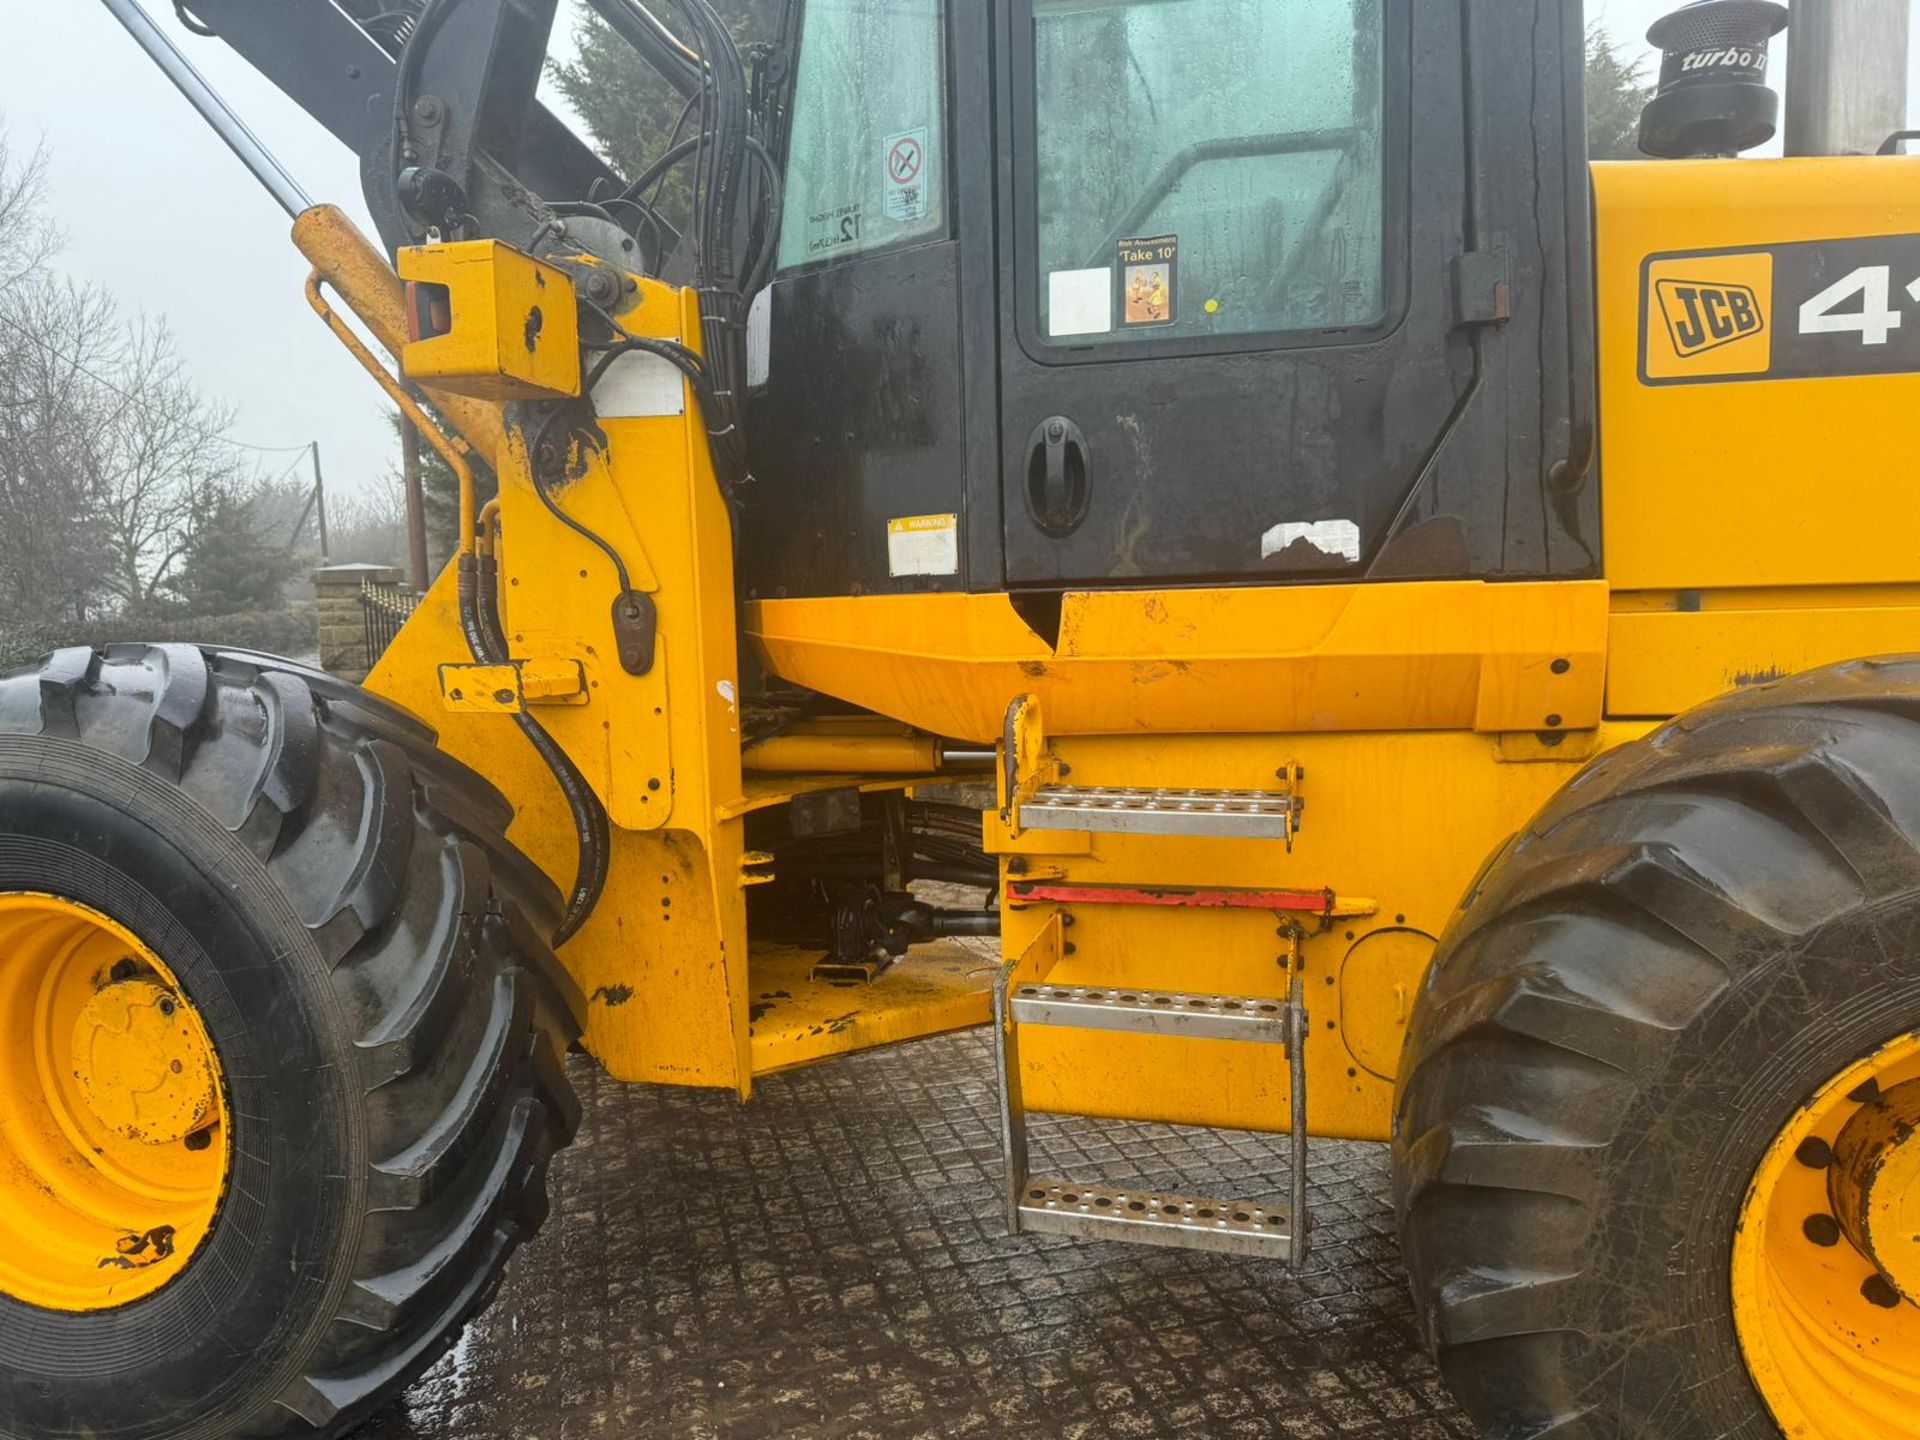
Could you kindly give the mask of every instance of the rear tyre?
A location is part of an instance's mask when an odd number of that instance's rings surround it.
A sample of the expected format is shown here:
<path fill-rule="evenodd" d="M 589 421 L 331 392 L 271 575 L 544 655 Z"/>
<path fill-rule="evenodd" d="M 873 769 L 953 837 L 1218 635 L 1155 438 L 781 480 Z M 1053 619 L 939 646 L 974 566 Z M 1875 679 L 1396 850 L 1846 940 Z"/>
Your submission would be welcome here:
<path fill-rule="evenodd" d="M 507 1258 L 544 1218 L 547 1160 L 572 1137 L 579 1113 L 563 1072 L 578 1002 L 547 946 L 559 896 L 503 838 L 509 807 L 482 780 L 435 750 L 432 732 L 368 693 L 285 661 L 182 646 L 66 650 L 0 680 L 0 935 L 13 938 L 0 966 L 41 965 L 40 999 L 10 1005 L 0 984 L 0 1047 L 76 1060 L 27 1066 L 48 1093 L 0 1103 L 0 1154 L 45 1152 L 28 1121 L 51 1113 L 70 1136 L 100 1124 L 156 1157 L 145 1172 L 107 1166 L 126 1192 L 55 1184 L 74 1216 L 20 1219 L 75 1255 L 95 1222 L 122 1223 L 114 1205 L 160 1202 L 169 1156 L 182 1145 L 218 1159 L 209 1223 L 186 1255 L 136 1213 L 102 1273 L 130 1272 L 140 1283 L 106 1290 L 53 1258 L 23 1277 L 0 1266 L 0 1437 L 338 1437 L 430 1367 L 497 1290 Z M 196 1076 L 199 1052 L 141 1007 L 199 1025 L 214 1091 L 182 1098 L 138 1076 Z M 0 1168 L 0 1206 L 20 1182 L 17 1166 Z M 84 1027 L 61 1018 L 83 999 Z M 60 999 L 77 982 L 95 995 Z"/>
<path fill-rule="evenodd" d="M 1727 697 L 1595 762 L 1496 858 L 1451 928 L 1417 1004 L 1396 1102 L 1395 1175 L 1402 1239 L 1424 1332 L 1460 1402 L 1491 1437 L 1566 1440 L 1778 1440 L 1910 1440 L 1920 1432 L 1920 1308 L 1890 1292 L 1883 1271 L 1913 1260 L 1855 1245 L 1842 1225 L 1844 1137 L 1897 1135 L 1899 1125 L 1875 1121 L 1892 1088 L 1919 1077 L 1920 919 L 1920 661 L 1857 662 Z M 1853 1165 L 1862 1174 L 1912 1175 L 1920 1158 L 1889 1143 Z"/>

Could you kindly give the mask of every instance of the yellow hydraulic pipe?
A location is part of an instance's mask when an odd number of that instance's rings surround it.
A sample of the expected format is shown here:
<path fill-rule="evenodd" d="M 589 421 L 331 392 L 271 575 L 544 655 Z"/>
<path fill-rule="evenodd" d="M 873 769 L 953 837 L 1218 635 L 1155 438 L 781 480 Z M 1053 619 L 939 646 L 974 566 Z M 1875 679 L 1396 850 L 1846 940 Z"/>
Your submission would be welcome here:
<path fill-rule="evenodd" d="M 386 259 L 338 207 L 320 203 L 301 213 L 293 226 L 293 241 L 317 274 L 389 353 L 399 358 L 409 338 L 404 285 Z M 487 464 L 495 468 L 504 445 L 504 419 L 499 405 L 422 386 L 435 412 L 443 417 Z"/>
<path fill-rule="evenodd" d="M 743 768 L 754 773 L 927 775 L 951 768 L 981 768 L 992 763 L 990 752 L 956 751 L 934 736 L 906 733 L 871 734 L 819 732 L 796 729 L 756 743 L 743 752 Z"/>
<path fill-rule="evenodd" d="M 475 554 L 477 521 L 476 498 L 472 469 L 465 456 L 465 447 L 448 438 L 433 419 L 379 361 L 327 301 L 323 292 L 324 278 L 317 269 L 310 274 L 305 289 L 309 304 L 412 424 L 432 444 L 455 473 L 458 483 L 459 505 L 459 554 L 464 557 Z"/>

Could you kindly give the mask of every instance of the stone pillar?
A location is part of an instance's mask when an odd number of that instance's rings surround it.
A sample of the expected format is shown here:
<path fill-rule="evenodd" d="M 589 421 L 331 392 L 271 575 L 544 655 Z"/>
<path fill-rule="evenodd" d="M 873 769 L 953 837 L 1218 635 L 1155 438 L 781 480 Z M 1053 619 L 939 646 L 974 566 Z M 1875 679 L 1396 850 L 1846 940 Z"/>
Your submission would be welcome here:
<path fill-rule="evenodd" d="M 316 592 L 320 667 L 334 676 L 357 683 L 364 680 L 371 666 L 366 643 L 366 619 L 360 596 L 364 583 L 398 585 L 403 577 L 398 569 L 374 564 L 343 564 L 324 567 L 313 572 L 312 578 Z"/>

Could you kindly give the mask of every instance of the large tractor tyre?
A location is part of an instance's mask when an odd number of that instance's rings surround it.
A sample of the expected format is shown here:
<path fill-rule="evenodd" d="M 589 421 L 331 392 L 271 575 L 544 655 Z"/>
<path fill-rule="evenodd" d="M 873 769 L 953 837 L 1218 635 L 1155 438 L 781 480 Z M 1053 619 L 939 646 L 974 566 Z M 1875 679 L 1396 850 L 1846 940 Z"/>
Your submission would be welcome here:
<path fill-rule="evenodd" d="M 498 1288 L 509 1254 L 543 1219 L 548 1158 L 571 1138 L 579 1113 L 562 1069 L 578 1003 L 547 946 L 558 894 L 502 837 L 508 807 L 483 781 L 436 751 L 431 731 L 363 691 L 285 661 L 185 646 L 68 649 L 0 680 L 0 1437 L 154 1439 L 343 1435 L 435 1362 Z"/>
<path fill-rule="evenodd" d="M 1456 917 L 1416 1006 L 1397 1102 L 1395 1164 L 1400 1227 L 1422 1327 L 1458 1399 L 1499 1440 L 1914 1440 L 1920 1432 L 1920 959 L 1920 659 L 1851 663 L 1723 698 L 1598 760 L 1489 865 Z"/>

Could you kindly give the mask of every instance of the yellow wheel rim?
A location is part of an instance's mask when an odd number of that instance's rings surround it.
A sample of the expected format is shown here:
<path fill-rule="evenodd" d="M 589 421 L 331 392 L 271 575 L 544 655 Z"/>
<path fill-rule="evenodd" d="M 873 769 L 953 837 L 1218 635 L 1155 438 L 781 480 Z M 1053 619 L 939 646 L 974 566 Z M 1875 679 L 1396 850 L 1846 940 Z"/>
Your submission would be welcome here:
<path fill-rule="evenodd" d="M 1799 1111 L 1768 1152 L 1749 1191 L 1734 1249 L 1733 1292 L 1735 1320 L 1749 1371 L 1781 1430 L 1792 1440 L 1920 1440 L 1920 1036 L 1908 1036 L 1848 1068 Z"/>
<path fill-rule="evenodd" d="M 108 1311 L 151 1295 L 184 1271 L 212 1227 L 225 1186 L 230 1156 L 228 1112 L 219 1061 L 197 1011 L 168 967 L 128 929 L 83 904 L 45 894 L 0 893 L 0 1293 L 41 1308 L 72 1312 Z"/>

